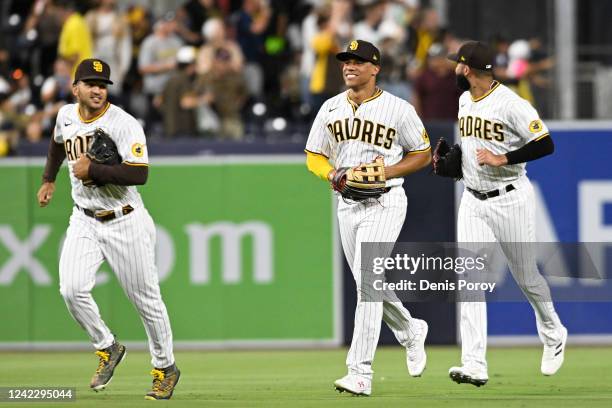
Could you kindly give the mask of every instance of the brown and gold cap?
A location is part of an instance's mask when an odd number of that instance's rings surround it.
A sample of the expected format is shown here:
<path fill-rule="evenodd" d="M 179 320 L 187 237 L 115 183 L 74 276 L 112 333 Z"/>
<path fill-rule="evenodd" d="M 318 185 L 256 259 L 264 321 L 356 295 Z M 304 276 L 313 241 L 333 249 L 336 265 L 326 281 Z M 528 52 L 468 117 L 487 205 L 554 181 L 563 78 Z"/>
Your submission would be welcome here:
<path fill-rule="evenodd" d="M 346 51 L 338 53 L 336 56 L 337 59 L 341 61 L 345 61 L 353 58 L 369 62 L 376 65 L 380 65 L 380 53 L 378 49 L 371 43 L 363 40 L 354 40 L 349 43 Z"/>
<path fill-rule="evenodd" d="M 80 62 L 76 70 L 74 82 L 75 85 L 78 81 L 97 80 L 104 82 L 108 84 L 114 84 L 110 79 L 110 69 L 109 65 L 105 62 L 99 59 L 86 59 Z"/>

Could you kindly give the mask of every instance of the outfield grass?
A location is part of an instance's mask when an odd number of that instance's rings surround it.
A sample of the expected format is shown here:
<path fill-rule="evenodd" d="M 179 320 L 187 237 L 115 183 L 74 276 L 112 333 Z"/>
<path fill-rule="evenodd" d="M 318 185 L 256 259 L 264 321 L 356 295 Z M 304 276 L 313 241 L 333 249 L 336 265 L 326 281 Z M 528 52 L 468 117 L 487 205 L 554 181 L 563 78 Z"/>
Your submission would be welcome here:
<path fill-rule="evenodd" d="M 543 377 L 539 371 L 541 352 L 540 348 L 492 349 L 488 352 L 490 383 L 480 388 L 465 384 L 459 385 L 451 382 L 447 375 L 448 367 L 459 362 L 459 348 L 428 347 L 428 369 L 421 378 L 410 378 L 406 372 L 404 351 L 396 346 L 378 349 L 374 366 L 375 372 L 372 397 L 354 397 L 334 392 L 331 382 L 345 374 L 344 362 L 346 350 L 278 351 L 177 352 L 177 362 L 183 374 L 172 401 L 156 402 L 145 401 L 143 397 L 150 384 L 148 353 L 130 352 L 115 374 L 113 381 L 106 391 L 95 393 L 89 390 L 88 383 L 97 361 L 93 353 L 0 353 L 0 386 L 61 386 L 77 388 L 77 402 L 68 404 L 18 403 L 13 406 L 130 407 L 157 405 L 212 407 L 430 407 L 498 406 L 509 407 L 612 407 L 612 348 L 568 348 L 563 369 L 555 377 Z M 0 408 L 11 405 L 0 402 Z"/>

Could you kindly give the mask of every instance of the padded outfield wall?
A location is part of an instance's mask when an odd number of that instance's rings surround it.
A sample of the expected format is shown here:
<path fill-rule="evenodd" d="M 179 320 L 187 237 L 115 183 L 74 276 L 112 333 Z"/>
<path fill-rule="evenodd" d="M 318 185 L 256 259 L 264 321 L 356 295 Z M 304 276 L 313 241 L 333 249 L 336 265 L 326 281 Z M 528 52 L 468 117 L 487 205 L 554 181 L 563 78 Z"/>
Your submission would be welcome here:
<path fill-rule="evenodd" d="M 340 279 L 334 227 L 334 203 L 329 189 L 305 171 L 303 156 L 261 156 L 237 159 L 225 156 L 216 158 L 153 158 L 148 184 L 139 189 L 157 227 L 157 262 L 163 296 L 168 307 L 176 341 L 183 346 L 245 346 L 329 346 L 341 343 L 340 312 Z M 59 292 L 58 260 L 72 206 L 66 165 L 61 169 L 52 203 L 46 208 L 39 208 L 36 199 L 43 162 L 39 158 L 0 161 L 0 190 L 3 196 L 0 202 L 0 308 L 3 312 L 0 346 L 51 346 L 69 342 L 86 342 L 85 334 L 69 316 Z M 107 265 L 103 264 L 98 274 L 94 296 L 109 327 L 125 342 L 146 340 L 142 324 Z"/>

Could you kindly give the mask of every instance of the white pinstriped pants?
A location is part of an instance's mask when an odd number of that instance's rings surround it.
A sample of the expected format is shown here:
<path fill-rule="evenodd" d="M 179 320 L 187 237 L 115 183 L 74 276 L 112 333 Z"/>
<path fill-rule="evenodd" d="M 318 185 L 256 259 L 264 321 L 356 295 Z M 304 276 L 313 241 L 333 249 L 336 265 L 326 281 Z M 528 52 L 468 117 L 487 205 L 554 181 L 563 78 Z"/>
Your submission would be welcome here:
<path fill-rule="evenodd" d="M 544 344 L 553 345 L 560 342 L 562 325 L 551 301 L 544 301 L 540 299 L 551 299 L 550 292 L 547 282 L 538 271 L 535 253 L 532 246 L 523 244 L 536 242 L 535 223 L 535 198 L 533 188 L 527 177 L 523 177 L 512 183 L 516 189 L 500 196 L 481 201 L 464 189 L 458 215 L 458 242 L 499 242 L 509 265 L 512 275 L 534 309 L 539 337 Z M 462 365 L 479 365 L 486 369 L 487 319 L 486 303 L 483 296 L 483 302 L 462 302 L 458 304 L 460 311 L 460 330 L 462 345 Z"/>
<path fill-rule="evenodd" d="M 357 286 L 357 300 L 352 341 L 346 362 L 349 373 L 360 375 L 372 379 L 372 364 L 380 333 L 382 319 L 386 322 L 401 345 L 407 346 L 416 333 L 410 330 L 412 317 L 393 292 L 385 292 L 384 301 L 380 302 L 362 301 L 361 268 L 361 242 L 396 242 L 406 217 L 407 199 L 402 186 L 393 188 L 379 199 L 379 203 L 373 200 L 363 203 L 346 203 L 339 197 L 338 218 L 343 249 Z"/>
<path fill-rule="evenodd" d="M 172 334 L 168 314 L 160 292 L 157 270 L 155 264 L 155 226 L 147 210 L 141 207 L 122 217 L 106 222 L 100 222 L 86 215 L 76 208 L 73 210 L 60 258 L 59 272 L 60 276 L 60 291 L 72 316 L 88 334 L 96 349 L 104 349 L 113 343 L 114 337 L 107 325 L 102 319 L 97 305 L 92 297 L 91 292 L 95 284 L 95 274 L 104 260 L 110 265 L 124 291 L 139 313 L 147 334 L 153 367 L 164 368 L 174 364 Z"/>

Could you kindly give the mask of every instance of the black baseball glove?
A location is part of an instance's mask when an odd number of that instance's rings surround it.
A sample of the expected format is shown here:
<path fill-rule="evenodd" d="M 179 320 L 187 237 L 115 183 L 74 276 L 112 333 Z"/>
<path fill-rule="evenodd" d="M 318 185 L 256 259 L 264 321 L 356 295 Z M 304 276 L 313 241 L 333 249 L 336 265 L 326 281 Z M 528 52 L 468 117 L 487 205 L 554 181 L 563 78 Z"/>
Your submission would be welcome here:
<path fill-rule="evenodd" d="M 112 165 L 119 164 L 121 161 L 117 148 L 114 142 L 108 134 L 103 130 L 99 128 L 94 130 L 93 139 L 86 154 L 89 159 L 99 164 Z"/>
<path fill-rule="evenodd" d="M 462 173 L 462 154 L 461 147 L 457 144 L 450 146 L 444 138 L 440 138 L 434 150 L 432 161 L 433 169 L 433 173 L 439 176 L 452 178 L 459 181 L 463 176 Z"/>
<path fill-rule="evenodd" d="M 93 133 L 93 138 L 89 147 L 85 155 L 92 161 L 99 164 L 108 165 L 114 165 L 118 164 L 122 161 L 117 149 L 116 145 L 109 135 L 103 130 L 99 128 L 96 128 Z M 82 183 L 87 186 L 99 185 L 92 180 L 86 180 Z"/>
<path fill-rule="evenodd" d="M 386 179 L 384 171 L 384 162 L 382 157 L 378 157 L 374 162 L 362 164 L 354 168 L 344 167 L 337 169 L 331 182 L 332 188 L 340 193 L 344 199 L 349 199 L 355 201 L 363 201 L 371 198 L 376 199 L 390 190 L 386 186 Z"/>

